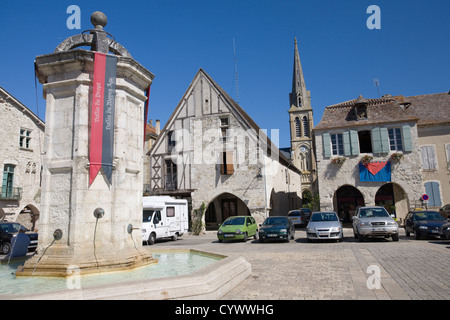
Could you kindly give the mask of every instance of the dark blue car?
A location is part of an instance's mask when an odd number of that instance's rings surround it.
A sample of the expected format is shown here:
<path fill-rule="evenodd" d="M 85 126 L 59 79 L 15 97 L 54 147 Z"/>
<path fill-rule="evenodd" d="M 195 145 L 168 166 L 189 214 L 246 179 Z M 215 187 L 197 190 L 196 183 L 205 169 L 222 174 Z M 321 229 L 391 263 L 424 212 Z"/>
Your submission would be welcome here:
<path fill-rule="evenodd" d="M 447 222 L 442 216 L 439 212 L 433 211 L 412 211 L 407 214 L 404 225 L 406 236 L 410 236 L 411 233 L 414 233 L 415 239 L 419 239 L 423 237 L 439 237 L 439 227 Z"/>

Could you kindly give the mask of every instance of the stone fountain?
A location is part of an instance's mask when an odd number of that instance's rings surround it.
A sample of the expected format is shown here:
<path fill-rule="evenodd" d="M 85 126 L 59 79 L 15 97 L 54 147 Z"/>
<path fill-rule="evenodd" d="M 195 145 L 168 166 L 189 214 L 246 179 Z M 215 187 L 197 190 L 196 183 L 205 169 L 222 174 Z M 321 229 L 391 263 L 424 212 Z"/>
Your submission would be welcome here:
<path fill-rule="evenodd" d="M 103 29 L 107 23 L 107 17 L 101 12 L 96 12 L 90 17 L 95 29 L 71 37 L 62 42 L 53 53 L 36 57 L 35 64 L 37 77 L 43 86 L 43 93 L 46 100 L 46 124 L 43 163 L 38 253 L 17 270 L 16 276 L 70 276 L 74 269 L 83 274 L 132 269 L 157 262 L 148 251 L 142 248 L 141 236 L 143 181 L 144 111 L 147 98 L 146 92 L 152 83 L 154 75 L 133 59 L 128 51 L 118 43 Z"/>

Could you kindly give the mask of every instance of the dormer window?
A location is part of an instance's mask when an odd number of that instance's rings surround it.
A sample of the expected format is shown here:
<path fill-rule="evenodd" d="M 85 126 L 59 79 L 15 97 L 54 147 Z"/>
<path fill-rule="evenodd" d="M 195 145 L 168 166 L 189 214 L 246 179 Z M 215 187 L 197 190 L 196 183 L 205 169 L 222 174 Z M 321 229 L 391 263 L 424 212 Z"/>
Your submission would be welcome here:
<path fill-rule="evenodd" d="M 355 104 L 355 110 L 356 120 L 364 120 L 368 119 L 368 115 L 367 110 L 368 101 L 361 96 L 363 95 L 360 95 L 356 101 Z"/>

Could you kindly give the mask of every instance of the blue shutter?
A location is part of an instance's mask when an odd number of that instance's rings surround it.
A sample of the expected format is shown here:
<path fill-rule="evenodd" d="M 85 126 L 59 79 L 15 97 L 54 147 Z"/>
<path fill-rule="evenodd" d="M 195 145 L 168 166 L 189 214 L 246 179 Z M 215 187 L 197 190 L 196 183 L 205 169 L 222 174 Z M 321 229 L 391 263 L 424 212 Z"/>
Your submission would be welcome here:
<path fill-rule="evenodd" d="M 378 128 L 374 128 L 371 130 L 372 146 L 372 153 L 377 154 L 382 153 L 381 136 L 380 132 L 380 128 L 376 127 Z"/>
<path fill-rule="evenodd" d="M 324 133 L 322 134 L 323 152 L 323 157 L 326 158 L 330 158 L 331 156 L 331 141 L 330 134 L 328 133 Z"/>
<path fill-rule="evenodd" d="M 360 151 L 359 146 L 359 141 L 358 132 L 354 130 L 350 130 L 351 151 L 351 155 L 359 155 Z"/>
<path fill-rule="evenodd" d="M 433 207 L 440 207 L 441 205 L 440 193 L 439 188 L 439 183 L 437 182 L 426 182 L 425 185 L 425 189 L 426 193 L 429 197 L 429 201 L 428 206 Z"/>
<path fill-rule="evenodd" d="M 412 152 L 412 144 L 411 133 L 411 129 L 409 125 L 403 125 L 402 128 L 402 132 L 404 147 L 404 151 L 407 152 Z"/>
<path fill-rule="evenodd" d="M 351 147 L 350 132 L 348 131 L 344 131 L 343 134 L 344 152 L 345 157 L 346 156 L 350 156 L 351 154 Z"/>
<path fill-rule="evenodd" d="M 390 149 L 389 137 L 387 128 L 380 128 L 380 132 L 381 146 L 382 153 L 389 153 Z"/>

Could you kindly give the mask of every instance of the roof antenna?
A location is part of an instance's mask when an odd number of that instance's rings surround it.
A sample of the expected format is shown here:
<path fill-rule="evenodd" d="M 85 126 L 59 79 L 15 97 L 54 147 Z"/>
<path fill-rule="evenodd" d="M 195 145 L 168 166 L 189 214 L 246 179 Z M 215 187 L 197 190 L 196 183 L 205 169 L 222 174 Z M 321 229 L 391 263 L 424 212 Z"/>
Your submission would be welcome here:
<path fill-rule="evenodd" d="M 378 79 L 374 79 L 374 84 L 377 88 L 379 99 L 381 98 L 379 88 L 379 81 Z"/>
<path fill-rule="evenodd" d="M 235 77 L 236 95 L 237 102 L 239 105 L 239 95 L 238 80 L 238 76 L 237 63 L 236 52 L 235 39 L 233 36 L 233 44 L 234 54 L 235 72 Z"/>

